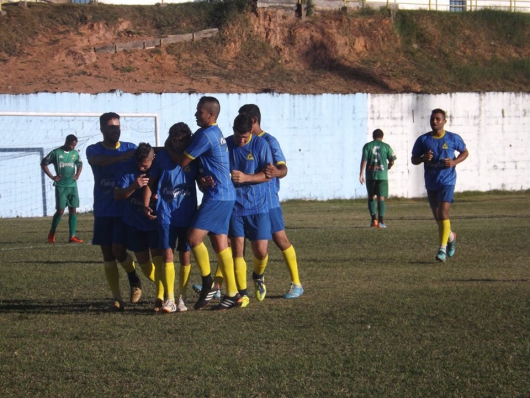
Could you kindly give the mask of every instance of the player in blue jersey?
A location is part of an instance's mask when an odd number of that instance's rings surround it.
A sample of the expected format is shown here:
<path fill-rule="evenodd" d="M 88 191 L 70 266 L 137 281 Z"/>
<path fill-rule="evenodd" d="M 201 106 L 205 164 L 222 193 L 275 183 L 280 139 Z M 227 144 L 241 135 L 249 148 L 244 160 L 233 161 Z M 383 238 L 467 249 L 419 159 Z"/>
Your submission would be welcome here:
<path fill-rule="evenodd" d="M 241 298 L 241 306 L 246 307 L 249 302 L 246 278 L 246 271 L 247 267 L 244 256 L 245 237 L 249 239 L 253 255 L 253 272 L 252 276 L 255 288 L 255 297 L 262 302 L 266 295 L 266 287 L 264 275 L 268 259 L 268 242 L 271 238 L 271 227 L 269 213 L 269 180 L 263 171 L 272 160 L 272 154 L 268 143 L 257 136 L 252 135 L 252 119 L 247 114 L 240 114 L 234 119 L 233 128 L 234 134 L 226 139 L 230 156 L 230 165 L 232 180 L 236 190 L 236 199 L 230 222 L 229 235 L 234 261 L 236 280 Z"/>
<path fill-rule="evenodd" d="M 113 298 L 113 302 L 109 308 L 112 311 L 122 311 L 124 306 L 120 291 L 119 280 L 119 274 L 116 261 L 120 263 L 126 271 L 130 286 L 130 301 L 136 303 L 141 297 L 141 282 L 136 272 L 133 260 L 126 250 L 126 227 L 121 218 L 122 214 L 122 205 L 114 200 L 114 189 L 117 176 L 124 162 L 129 160 L 133 155 L 136 148 L 135 144 L 119 141 L 121 132 L 120 125 L 120 115 L 110 112 L 100 115 L 100 129 L 103 135 L 103 141 L 89 146 L 86 152 L 88 161 L 92 169 L 94 177 L 94 204 L 93 208 L 94 220 L 94 227 L 92 244 L 100 246 L 103 256 L 105 273 Z"/>
<path fill-rule="evenodd" d="M 226 282 L 226 294 L 222 301 L 224 309 L 240 306 L 240 299 L 235 280 L 233 260 L 227 237 L 230 218 L 235 200 L 235 189 L 230 177 L 228 149 L 221 131 L 217 125 L 217 120 L 220 110 L 220 104 L 216 98 L 204 96 L 199 100 L 195 116 L 199 128 L 194 134 L 191 142 L 184 153 L 177 153 L 171 146 L 168 139 L 165 146 L 172 159 L 183 168 L 199 157 L 204 171 L 202 178 L 211 180 L 212 184 L 204 189 L 202 202 L 188 232 L 188 241 L 202 277 L 202 284 L 200 296 L 193 308 L 200 309 L 207 306 L 217 291 L 211 272 L 208 251 L 203 241 L 207 234 L 210 235 L 220 268 Z"/>
<path fill-rule="evenodd" d="M 182 312 L 187 310 L 184 299 L 190 275 L 190 249 L 187 239 L 187 231 L 197 212 L 197 194 L 195 181 L 197 177 L 197 162 L 191 162 L 183 168 L 173 161 L 166 150 L 157 151 L 156 158 L 150 170 L 150 180 L 143 204 L 148 205 L 151 192 L 155 192 L 158 198 L 156 206 L 156 218 L 158 222 L 159 240 L 159 245 L 163 251 L 163 260 L 160 275 L 156 278 L 161 280 L 163 284 L 157 291 L 158 295 L 157 299 L 158 305 L 163 299 L 162 312 Z M 169 141 L 175 153 L 183 153 L 190 141 L 192 133 L 187 124 L 178 122 L 169 129 Z M 175 247 L 179 254 L 179 288 L 178 301 L 175 300 L 174 287 L 175 278 L 174 255 Z M 149 206 L 146 209 L 149 215 L 153 211 Z"/>
<path fill-rule="evenodd" d="M 272 238 L 277 247 L 282 251 L 283 257 L 291 278 L 291 283 L 288 291 L 283 297 L 287 299 L 291 299 L 300 297 L 304 291 L 299 277 L 296 253 L 286 234 L 285 229 L 282 210 L 279 199 L 280 179 L 286 177 L 288 170 L 285 158 L 278 142 L 273 136 L 267 133 L 260 128 L 261 118 L 261 113 L 259 107 L 254 104 L 245 104 L 239 110 L 240 114 L 244 113 L 251 117 L 253 122 L 252 130 L 252 134 L 260 137 L 268 142 L 271 148 L 273 158 L 273 162 L 266 167 L 265 174 L 270 180 L 270 208 L 269 212 L 271 220 L 271 226 Z"/>
<path fill-rule="evenodd" d="M 162 268 L 162 252 L 158 244 L 158 231 L 156 221 L 148 219 L 144 214 L 143 192 L 149 181 L 148 171 L 154 159 L 154 151 L 149 143 L 140 143 L 132 158 L 124 164 L 117 178 L 114 192 L 114 196 L 117 201 L 123 201 L 123 208 L 122 219 L 127 228 L 127 248 L 134 252 L 137 262 L 145 276 L 155 283 L 155 268 Z"/>
<path fill-rule="evenodd" d="M 456 248 L 456 234 L 452 232 L 449 217 L 449 211 L 453 198 L 456 181 L 456 166 L 467 158 L 469 154 L 465 144 L 460 136 L 444 129 L 446 122 L 446 113 L 441 109 L 433 109 L 430 118 L 430 124 L 432 131 L 418 137 L 413 147 L 411 161 L 415 165 L 424 164 L 424 177 L 429 203 L 438 226 L 440 245 L 435 260 L 445 262 L 447 257 L 454 256 Z M 455 151 L 460 153 L 455 158 Z"/>

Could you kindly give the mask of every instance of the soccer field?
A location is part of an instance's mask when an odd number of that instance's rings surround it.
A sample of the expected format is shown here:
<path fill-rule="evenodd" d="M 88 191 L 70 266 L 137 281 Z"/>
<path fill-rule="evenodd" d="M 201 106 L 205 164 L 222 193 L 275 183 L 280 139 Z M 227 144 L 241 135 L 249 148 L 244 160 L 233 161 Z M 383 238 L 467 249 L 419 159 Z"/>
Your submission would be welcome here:
<path fill-rule="evenodd" d="M 530 192 L 457 194 L 451 213 L 452 228 L 458 235 L 457 254 L 445 264 L 436 263 L 437 229 L 426 200 L 388 199 L 386 229 L 371 229 L 365 201 L 289 202 L 283 204 L 288 236 L 296 248 L 304 294 L 300 299 L 286 300 L 281 297 L 289 287 L 288 273 L 278 248 L 270 246 L 267 272 L 267 298 L 261 303 L 252 297 L 248 308 L 219 311 L 190 309 L 197 296 L 188 288 L 188 313 L 157 315 L 153 313 L 154 287 L 143 277 L 144 297 L 138 305 L 128 305 L 123 313 L 106 313 L 110 295 L 105 279 L 99 249 L 89 244 L 67 244 L 67 216 L 58 227 L 56 245 L 45 243 L 52 218 L 0 219 L 0 381 L 2 397 L 184 397 L 331 397 L 513 397 L 530 395 Z M 92 216 L 86 213 L 79 218 L 78 237 L 91 241 Z M 192 284 L 199 281 L 198 269 L 192 264 Z M 128 298 L 126 277 L 122 271 L 122 291 Z"/>

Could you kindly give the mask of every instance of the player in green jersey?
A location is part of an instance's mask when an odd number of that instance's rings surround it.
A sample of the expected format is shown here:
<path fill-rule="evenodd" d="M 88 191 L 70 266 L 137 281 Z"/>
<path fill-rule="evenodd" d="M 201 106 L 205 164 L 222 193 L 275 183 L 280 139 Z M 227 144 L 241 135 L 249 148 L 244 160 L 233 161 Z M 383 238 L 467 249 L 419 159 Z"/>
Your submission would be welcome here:
<path fill-rule="evenodd" d="M 368 208 L 372 219 L 371 224 L 372 227 L 385 228 L 384 218 L 386 210 L 385 198 L 388 198 L 388 171 L 393 165 L 396 158 L 392 149 L 389 145 L 383 142 L 384 133 L 380 128 L 373 131 L 373 140 L 363 146 L 359 180 L 362 185 L 366 182 L 366 186 L 368 195 Z M 376 197 L 377 199 L 377 217 L 376 214 Z"/>
<path fill-rule="evenodd" d="M 48 177 L 54 181 L 56 202 L 56 211 L 53 217 L 51 227 L 48 236 L 48 243 L 54 243 L 56 239 L 55 235 L 56 229 L 64 213 L 65 208 L 68 206 L 69 214 L 69 243 L 83 243 L 83 241 L 75 236 L 77 224 L 77 209 L 79 206 L 79 198 L 77 186 L 77 182 L 82 170 L 82 162 L 79 154 L 75 149 L 78 142 L 76 135 L 67 135 L 64 145 L 51 151 L 41 162 L 41 167 L 43 171 Z M 52 163 L 54 167 L 56 176 L 52 174 L 48 167 Z"/>

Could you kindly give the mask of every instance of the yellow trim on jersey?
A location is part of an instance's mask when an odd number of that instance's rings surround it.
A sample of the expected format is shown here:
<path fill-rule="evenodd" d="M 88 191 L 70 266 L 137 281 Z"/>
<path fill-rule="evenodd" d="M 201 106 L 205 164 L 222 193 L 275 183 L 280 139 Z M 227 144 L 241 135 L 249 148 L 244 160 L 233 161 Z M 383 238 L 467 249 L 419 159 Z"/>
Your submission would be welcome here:
<path fill-rule="evenodd" d="M 121 146 L 121 142 L 118 141 L 115 147 L 115 148 L 110 147 L 106 145 L 105 144 L 102 140 L 102 147 L 103 145 L 106 149 L 110 149 L 112 150 L 117 149 Z"/>
<path fill-rule="evenodd" d="M 195 160 L 195 157 L 192 156 L 186 152 L 184 152 L 184 155 L 192 160 Z"/>
<path fill-rule="evenodd" d="M 275 164 L 278 165 L 286 164 L 286 162 L 284 161 L 279 161 Z"/>
<path fill-rule="evenodd" d="M 447 130 L 443 130 L 443 134 L 441 136 L 437 136 L 432 134 L 430 135 L 435 139 L 440 139 L 444 138 L 446 131 Z"/>

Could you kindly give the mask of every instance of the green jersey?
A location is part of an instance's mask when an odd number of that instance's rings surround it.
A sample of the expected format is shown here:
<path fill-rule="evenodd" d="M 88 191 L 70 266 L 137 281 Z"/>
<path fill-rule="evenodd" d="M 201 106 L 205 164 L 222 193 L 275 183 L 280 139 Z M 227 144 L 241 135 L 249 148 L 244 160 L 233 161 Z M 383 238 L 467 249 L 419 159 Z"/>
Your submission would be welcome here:
<path fill-rule="evenodd" d="M 42 163 L 46 165 L 53 164 L 57 175 L 61 176 L 60 180 L 54 183 L 55 186 L 62 187 L 72 187 L 77 185 L 74 176 L 77 170 L 82 164 L 79 153 L 75 150 L 66 151 L 60 147 L 53 150 L 44 158 Z"/>
<path fill-rule="evenodd" d="M 380 140 L 375 140 L 364 145 L 363 149 L 362 160 L 367 162 L 366 167 L 366 180 L 388 180 L 388 163 L 397 159 L 391 147 L 387 144 Z"/>

